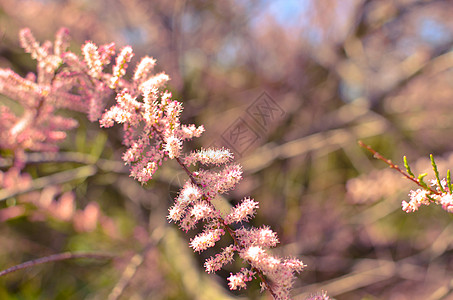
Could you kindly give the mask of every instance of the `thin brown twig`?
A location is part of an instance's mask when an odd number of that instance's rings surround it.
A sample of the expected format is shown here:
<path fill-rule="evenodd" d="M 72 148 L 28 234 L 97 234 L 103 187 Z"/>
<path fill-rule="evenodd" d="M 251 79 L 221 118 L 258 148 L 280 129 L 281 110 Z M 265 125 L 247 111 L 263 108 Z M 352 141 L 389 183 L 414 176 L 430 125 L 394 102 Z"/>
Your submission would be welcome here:
<path fill-rule="evenodd" d="M 410 175 L 404 171 L 397 165 L 395 164 L 390 160 L 386 158 L 379 153 L 370 146 L 364 143 L 363 141 L 359 140 L 358 143 L 362 148 L 364 148 L 373 154 L 374 157 L 386 163 L 390 168 L 394 169 L 404 176 L 405 177 L 413 182 L 422 188 L 426 190 L 428 190 L 434 194 L 440 195 L 441 193 L 437 191 L 425 186 L 420 183 L 419 179 L 416 178 Z"/>
<path fill-rule="evenodd" d="M 22 159 L 23 163 L 28 164 L 37 164 L 53 162 L 73 162 L 82 164 L 87 165 L 95 165 L 101 170 L 106 172 L 125 173 L 128 171 L 123 162 L 119 161 L 99 158 L 96 156 L 90 154 L 77 152 L 34 152 L 32 153 L 26 153 Z M 13 164 L 13 160 L 10 158 L 0 158 L 0 168 L 10 168 Z"/>
<path fill-rule="evenodd" d="M 88 165 L 73 169 L 67 170 L 47 176 L 37 178 L 32 181 L 30 185 L 15 186 L 11 188 L 0 190 L 0 201 L 3 201 L 11 197 L 36 190 L 41 189 L 51 184 L 59 184 L 67 182 L 73 180 L 80 179 L 92 176 L 97 173 L 98 169 L 95 165 Z"/>
<path fill-rule="evenodd" d="M 70 259 L 87 258 L 96 259 L 110 259 L 114 257 L 114 255 L 110 254 L 93 253 L 85 252 L 78 253 L 64 252 L 65 253 L 60 253 L 47 256 L 25 262 L 14 266 L 4 270 L 0 272 L 0 277 L 19 270 L 27 268 L 46 263 L 65 260 Z"/>

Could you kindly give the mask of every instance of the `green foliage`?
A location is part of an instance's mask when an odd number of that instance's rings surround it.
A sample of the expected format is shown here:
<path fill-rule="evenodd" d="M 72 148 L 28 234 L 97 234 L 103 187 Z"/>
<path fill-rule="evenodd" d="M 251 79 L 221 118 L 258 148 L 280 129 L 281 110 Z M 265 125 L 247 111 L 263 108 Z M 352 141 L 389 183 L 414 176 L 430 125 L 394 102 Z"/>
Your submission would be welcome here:
<path fill-rule="evenodd" d="M 430 158 L 433 169 L 437 182 L 439 188 L 442 192 L 446 192 L 445 191 L 441 183 L 441 178 L 440 180 L 439 174 L 436 163 L 435 162 L 434 158 L 432 154 L 430 154 Z"/>

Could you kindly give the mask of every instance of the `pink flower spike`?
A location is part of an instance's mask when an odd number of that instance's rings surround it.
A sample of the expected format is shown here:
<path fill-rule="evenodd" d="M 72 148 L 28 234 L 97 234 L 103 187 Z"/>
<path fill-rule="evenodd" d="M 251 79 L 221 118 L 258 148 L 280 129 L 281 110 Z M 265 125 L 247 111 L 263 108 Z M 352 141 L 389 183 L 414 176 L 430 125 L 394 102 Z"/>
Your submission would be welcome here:
<path fill-rule="evenodd" d="M 415 191 L 411 190 L 410 195 L 409 193 L 410 198 L 410 202 L 403 201 L 402 204 L 402 208 L 406 213 L 417 211 L 422 204 L 427 205 L 431 204 L 430 203 L 429 199 L 427 197 L 430 193 L 426 190 L 422 189 L 418 189 Z"/>
<path fill-rule="evenodd" d="M 221 194 L 231 191 L 242 178 L 242 167 L 233 161 L 234 157 L 230 149 L 203 148 L 188 155 L 183 152 L 185 142 L 202 134 L 205 127 L 192 124 L 181 124 L 182 102 L 176 100 L 164 87 L 170 77 L 164 73 L 152 74 L 157 60 L 145 56 L 136 67 L 134 73 L 126 77 L 127 68 L 134 54 L 131 47 L 127 46 L 120 51 L 113 66 L 108 66 L 115 54 L 114 42 L 100 47 L 89 41 L 84 44 L 81 56 L 67 51 L 69 41 L 67 29 L 58 31 L 54 43 L 49 41 L 39 44 L 27 28 L 21 32 L 21 44 L 32 57 L 38 60 L 36 75 L 31 74 L 23 78 L 11 70 L 0 69 L 0 93 L 17 102 L 23 108 L 18 115 L 15 110 L 0 105 L 0 146 L 13 155 L 13 165 L 6 174 L 0 171 L 0 185 L 8 187 L 31 182 L 31 178 L 25 177 L 21 173 L 28 162 L 27 151 L 51 152 L 59 150 L 56 143 L 66 137 L 66 131 L 78 125 L 75 120 L 56 114 L 61 108 L 86 113 L 90 121 L 99 121 L 101 128 L 121 124 L 123 135 L 122 143 L 126 147 L 122 157 L 123 161 L 130 166 L 130 176 L 136 178 L 142 185 L 150 181 L 163 162 L 174 159 L 189 178 L 179 193 L 167 216 L 169 222 L 175 222 L 186 232 L 202 222 L 205 229 L 190 240 L 190 247 L 199 253 L 213 246 L 226 234 L 233 243 L 205 261 L 204 267 L 208 273 L 216 272 L 234 259 L 236 253 L 246 264 L 250 264 L 250 269 L 242 268 L 240 272 L 229 277 L 228 284 L 231 290 L 246 288 L 246 283 L 252 280 L 257 271 L 264 287 L 277 299 L 289 299 L 289 292 L 294 280 L 294 274 L 302 271 L 305 266 L 301 261 L 291 258 L 282 259 L 267 253 L 267 249 L 276 246 L 279 241 L 276 233 L 266 226 L 260 227 L 238 228 L 237 223 L 246 222 L 254 216 L 259 206 L 257 201 L 245 196 L 224 218 L 222 208 L 213 200 Z M 66 196 L 61 198 L 56 209 L 63 220 L 74 219 L 76 231 L 90 231 L 107 224 L 97 204 L 89 204 L 83 211 L 75 212 L 73 197 Z M 422 204 L 428 204 L 433 200 L 449 212 L 453 212 L 453 198 L 442 191 L 424 195 L 418 191 L 412 193 L 410 202 L 403 205 L 408 210 L 416 210 Z M 115 95 L 115 104 L 105 107 L 112 95 Z"/>
<path fill-rule="evenodd" d="M 206 260 L 205 264 L 204 264 L 206 272 L 211 273 L 213 273 L 219 270 L 225 265 L 230 262 L 234 260 L 233 259 L 235 248 L 232 244 L 226 248 L 220 253 L 215 255 L 215 257 L 210 257 L 210 258 Z"/>
<path fill-rule="evenodd" d="M 152 161 L 141 161 L 141 162 L 135 165 L 131 168 L 131 172 L 130 176 L 133 177 L 143 184 L 147 182 L 151 179 L 153 174 L 157 171 L 158 166 L 157 166 L 156 162 Z"/>
<path fill-rule="evenodd" d="M 69 31 L 68 29 L 63 27 L 57 33 L 55 38 L 54 49 L 54 53 L 55 55 L 60 56 L 65 52 L 69 45 Z"/>
<path fill-rule="evenodd" d="M 228 278 L 229 283 L 228 283 L 230 290 L 235 290 L 243 288 L 246 289 L 247 286 L 242 273 L 237 273 L 239 274 L 231 274 Z"/>
<path fill-rule="evenodd" d="M 219 165 L 227 163 L 233 159 L 233 155 L 229 149 L 222 148 L 222 149 L 209 148 L 207 149 L 203 149 L 193 152 L 186 157 L 185 158 L 184 163 L 188 166 L 193 164 L 194 165 L 198 162 L 205 165 L 212 164 Z"/>
<path fill-rule="evenodd" d="M 180 204 L 176 204 L 169 209 L 169 214 L 167 217 L 167 218 L 170 222 L 172 221 L 176 221 L 174 222 L 180 221 L 183 216 L 185 213 L 185 209 Z"/>
<path fill-rule="evenodd" d="M 246 289 L 246 282 L 252 281 L 254 274 L 255 276 L 255 272 L 252 271 L 244 268 L 242 268 L 240 272 L 235 274 L 231 274 L 229 278 L 228 279 L 229 283 L 228 283 L 230 290 L 235 290 L 243 288 Z"/>
<path fill-rule="evenodd" d="M 253 227 L 249 229 L 247 228 L 242 228 L 235 230 L 235 235 L 236 233 L 237 238 L 240 242 L 241 246 L 245 247 L 258 246 L 265 248 L 275 247 L 279 242 L 278 237 L 277 239 L 277 234 L 273 231 L 267 226 L 263 226 L 262 228 L 255 228 Z"/>
<path fill-rule="evenodd" d="M 82 48 L 83 56 L 84 54 L 84 59 L 87 64 L 88 68 L 88 73 L 93 77 L 97 79 L 100 78 L 101 72 L 102 74 L 102 69 L 103 65 L 100 59 L 100 55 L 95 44 L 91 42 L 87 42 Z"/>
<path fill-rule="evenodd" d="M 167 137 L 164 149 L 167 153 L 169 158 L 172 159 L 179 157 L 181 152 L 182 144 L 181 140 L 174 136 Z"/>
<path fill-rule="evenodd" d="M 215 187 L 216 192 L 220 194 L 224 193 L 234 188 L 234 187 L 242 178 L 242 167 L 238 164 L 233 164 L 225 167 L 225 169 L 221 171 L 218 175 L 219 175 L 219 180 L 216 182 Z"/>
<path fill-rule="evenodd" d="M 443 209 L 450 213 L 453 213 L 453 195 L 449 193 L 444 193 L 440 198 L 440 204 L 441 204 Z"/>
<path fill-rule="evenodd" d="M 178 197 L 177 196 L 176 202 L 182 206 L 183 207 L 185 207 L 191 203 L 192 203 L 200 199 L 202 195 L 202 193 L 198 187 L 193 184 L 189 179 L 185 184 L 183 188 L 181 190 Z"/>
<path fill-rule="evenodd" d="M 170 78 L 167 74 L 163 73 L 158 73 L 160 74 L 155 75 L 144 82 L 140 85 L 140 90 L 144 90 L 154 88 L 158 88 L 162 86 L 167 83 L 170 79 Z"/>
<path fill-rule="evenodd" d="M 192 139 L 194 137 L 200 137 L 201 135 L 204 131 L 205 130 L 203 125 L 196 127 L 195 125 L 191 124 L 189 125 L 183 124 L 180 126 L 180 130 L 178 132 L 179 136 L 184 140 Z"/>
<path fill-rule="evenodd" d="M 125 46 L 121 51 L 116 60 L 116 64 L 113 68 L 112 77 L 110 83 L 110 88 L 115 90 L 118 86 L 119 80 L 125 75 L 128 64 L 132 58 L 133 56 L 133 51 L 131 47 L 129 46 Z"/>
<path fill-rule="evenodd" d="M 300 260 L 293 258 L 288 258 L 290 259 L 286 259 L 283 264 L 288 267 L 288 268 L 294 272 L 299 273 L 307 266 Z"/>
<path fill-rule="evenodd" d="M 156 62 L 156 60 L 150 57 L 147 56 L 143 58 L 137 66 L 136 69 L 134 76 L 134 81 L 140 81 L 144 80 L 148 77 L 155 66 Z"/>
<path fill-rule="evenodd" d="M 205 201 L 201 201 L 199 202 L 194 204 L 185 216 L 180 225 L 183 230 L 187 231 L 195 227 L 195 226 L 199 221 L 204 219 L 205 220 L 213 218 L 216 216 L 215 212 L 211 205 L 210 205 Z"/>
<path fill-rule="evenodd" d="M 115 53 L 115 43 L 112 42 L 112 43 L 104 45 L 100 47 L 99 48 L 100 59 L 102 63 L 103 66 L 110 64 L 111 58 Z"/>
<path fill-rule="evenodd" d="M 34 37 L 29 28 L 25 28 L 20 31 L 19 36 L 22 49 L 23 47 L 25 51 L 25 52 L 30 53 L 32 58 L 37 60 L 40 61 L 45 57 L 47 56 L 47 53 L 41 48 L 39 44 Z"/>
<path fill-rule="evenodd" d="M 226 216 L 225 221 L 226 224 L 230 224 L 238 222 L 246 221 L 252 217 L 253 217 L 255 213 L 259 203 L 254 201 L 253 200 L 253 199 L 248 198 L 244 198 L 241 203 L 236 206 L 237 207 L 232 208 L 230 213 Z"/>
<path fill-rule="evenodd" d="M 221 236 L 225 234 L 225 231 L 222 229 L 209 229 L 196 236 L 192 239 L 191 238 L 190 246 L 195 250 L 193 251 L 201 252 L 209 248 L 214 246 L 216 242 L 220 240 Z"/>

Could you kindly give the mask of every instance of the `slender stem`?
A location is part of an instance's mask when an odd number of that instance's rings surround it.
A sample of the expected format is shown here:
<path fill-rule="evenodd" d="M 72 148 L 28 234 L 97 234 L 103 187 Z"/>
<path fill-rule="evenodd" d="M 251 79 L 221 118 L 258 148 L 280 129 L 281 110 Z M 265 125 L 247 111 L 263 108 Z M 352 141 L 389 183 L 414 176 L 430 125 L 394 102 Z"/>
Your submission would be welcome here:
<path fill-rule="evenodd" d="M 33 152 L 31 153 L 25 153 L 22 159 L 23 163 L 27 164 L 36 164 L 54 162 L 73 162 L 88 165 L 95 165 L 103 171 L 119 173 L 125 173 L 129 171 L 125 168 L 124 163 L 116 160 L 111 160 L 99 158 L 93 155 L 84 153 L 74 152 Z M 13 163 L 12 159 L 8 158 L 0 158 L 0 168 L 4 168 L 11 167 Z"/>
<path fill-rule="evenodd" d="M 110 259 L 114 256 L 110 254 L 90 253 L 83 252 L 81 253 L 74 253 L 66 252 L 64 253 L 55 254 L 48 256 L 42 257 L 37 259 L 28 261 L 14 266 L 4 270 L 0 272 L 0 277 L 19 270 L 38 265 L 46 263 L 65 260 L 70 259 L 84 258 L 101 259 Z"/>
<path fill-rule="evenodd" d="M 399 166 L 395 164 L 390 160 L 386 158 L 379 153 L 370 146 L 359 140 L 358 143 L 362 148 L 364 148 L 372 153 L 374 157 L 386 163 L 390 168 L 394 169 L 404 176 L 408 179 L 412 181 L 419 186 L 424 189 L 429 191 L 434 194 L 441 195 L 441 193 L 437 191 L 422 185 L 419 180 L 412 176 L 411 176 L 400 168 Z"/>
<path fill-rule="evenodd" d="M 25 184 L 6 189 L 0 190 L 0 202 L 17 195 L 40 189 L 52 184 L 54 185 L 64 183 L 72 180 L 89 177 L 95 175 L 97 172 L 97 167 L 93 165 L 86 166 L 64 171 L 47 176 L 38 178 L 33 180 L 30 184 L 31 185 Z"/>
<path fill-rule="evenodd" d="M 175 158 L 178 163 L 181 167 L 186 173 L 189 177 L 191 179 L 192 183 L 198 186 L 200 186 L 201 185 L 197 182 L 192 173 L 190 170 L 188 170 L 187 166 L 183 164 L 181 160 L 179 158 Z"/>

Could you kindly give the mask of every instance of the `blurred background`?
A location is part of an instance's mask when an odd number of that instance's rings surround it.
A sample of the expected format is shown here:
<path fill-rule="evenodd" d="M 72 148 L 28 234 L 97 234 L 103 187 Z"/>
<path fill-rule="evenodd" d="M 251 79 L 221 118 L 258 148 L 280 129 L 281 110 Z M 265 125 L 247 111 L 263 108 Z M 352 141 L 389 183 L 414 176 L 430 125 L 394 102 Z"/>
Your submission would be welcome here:
<path fill-rule="evenodd" d="M 120 47 L 131 44 L 136 55 L 132 64 L 145 54 L 157 58 L 157 71 L 164 70 L 171 78 L 169 87 L 175 98 L 184 101 L 183 121 L 205 126 L 206 134 L 186 147 L 226 146 L 233 149 L 244 170 L 244 179 L 235 191 L 226 196 L 224 205 L 236 204 L 243 196 L 251 196 L 260 203 L 254 226 L 269 225 L 279 234 L 281 245 L 273 253 L 301 258 L 308 266 L 295 282 L 294 299 L 304 299 L 311 293 L 323 290 L 336 299 L 453 299 L 453 218 L 438 206 L 424 207 L 416 213 L 407 214 L 401 210 L 401 202 L 414 186 L 358 146 L 357 141 L 362 140 L 399 165 L 406 154 L 415 172 L 430 171 L 429 154 L 434 153 L 442 175 L 453 165 L 453 139 L 448 137 L 453 124 L 453 17 L 453 1 L 425 0 L 282 0 L 226 1 L 104 0 L 0 0 L 0 67 L 13 69 L 22 75 L 35 70 L 35 64 L 19 46 L 18 31 L 28 26 L 39 41 L 51 40 L 62 25 L 70 29 L 72 39 L 71 48 L 76 54 L 87 39 L 99 45 L 113 41 Z M 0 299 L 270 299 L 269 294 L 259 292 L 258 282 L 239 292 L 228 291 L 226 278 L 241 267 L 239 260 L 214 275 L 205 274 L 203 261 L 216 252 L 210 251 L 198 255 L 189 248 L 188 241 L 196 232 L 186 235 L 166 220 L 167 210 L 184 179 L 177 165 L 167 162 L 148 185 L 142 187 L 131 179 L 121 161 L 121 129 L 102 130 L 81 115 L 76 115 L 80 124 L 61 146 L 62 151 L 50 158 L 38 152 L 25 169 L 32 179 L 45 178 L 47 185 L 28 194 L 10 195 L 0 203 L 0 269 L 43 256 L 66 251 L 93 251 L 115 254 L 113 260 L 70 260 L 33 267 L 0 278 Z M 3 151 L 2 171 L 8 168 L 8 152 Z M 1 96 L 0 105 L 8 105 L 8 100 Z"/>

